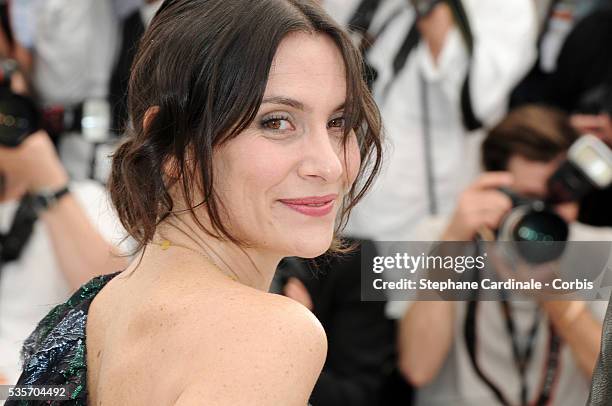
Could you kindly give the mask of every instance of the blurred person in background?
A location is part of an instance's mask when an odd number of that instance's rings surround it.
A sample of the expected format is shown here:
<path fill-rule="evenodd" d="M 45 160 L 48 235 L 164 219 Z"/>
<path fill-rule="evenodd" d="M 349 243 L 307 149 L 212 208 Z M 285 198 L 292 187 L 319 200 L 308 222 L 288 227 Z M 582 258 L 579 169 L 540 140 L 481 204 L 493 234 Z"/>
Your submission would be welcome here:
<path fill-rule="evenodd" d="M 20 146 L 13 148 L 0 146 L 0 247 L 3 257 L 0 261 L 0 375 L 13 384 L 20 374 L 19 354 L 24 340 L 36 326 L 39 320 L 55 305 L 67 299 L 76 288 L 95 275 L 104 274 L 123 269 L 127 263 L 125 259 L 116 255 L 117 251 L 111 244 L 118 244 L 123 234 L 103 188 L 95 182 L 83 182 L 70 184 L 65 170 L 60 162 L 53 144 L 46 133 L 38 132 L 28 137 Z M 4 258 L 9 253 L 8 246 L 14 247 L 16 239 L 21 239 L 16 257 Z"/>
<path fill-rule="evenodd" d="M 329 0 L 324 3 L 329 12 L 339 20 L 344 25 L 351 34 L 354 42 L 360 49 L 365 56 L 371 47 L 375 44 L 377 40 L 394 19 L 401 15 L 401 11 L 406 7 L 406 0 L 352 0 L 346 6 L 342 0 Z M 371 87 L 376 74 L 366 62 L 368 83 Z"/>
<path fill-rule="evenodd" d="M 525 101 L 520 99 L 521 91 L 528 94 L 526 102 L 547 103 L 563 110 L 572 115 L 572 123 L 582 133 L 591 133 L 598 136 L 608 143 L 612 142 L 612 138 L 609 133 L 609 118 L 612 111 L 612 58 L 607 46 L 612 40 L 612 2 L 608 0 L 586 0 L 581 2 L 575 1 L 554 1 L 547 32 L 541 42 L 540 61 L 533 69 L 543 71 L 545 75 L 532 78 L 533 72 L 522 82 L 515 92 L 514 104 L 518 105 Z M 546 42 L 545 39 L 555 34 L 555 27 L 561 25 L 561 19 L 565 19 L 565 37 L 557 33 L 558 39 Z"/>
<path fill-rule="evenodd" d="M 539 59 L 531 71 L 514 91 L 511 106 L 517 106 L 527 103 L 545 103 L 562 109 L 572 116 L 572 124 L 583 134 L 594 134 L 612 146 L 612 55 L 609 51 L 609 45 L 612 41 L 612 0 L 554 0 L 549 2 L 538 0 L 537 4 L 544 10 L 539 43 Z M 593 225 L 607 227 L 612 226 L 612 187 L 602 191 L 595 191 L 586 196 L 582 202 L 579 218 L 582 222 Z"/>
<path fill-rule="evenodd" d="M 32 59 L 31 67 L 26 62 L 21 63 L 22 67 L 29 71 L 34 88 L 43 106 L 60 105 L 68 108 L 73 107 L 89 98 L 105 98 L 108 91 L 108 85 L 117 45 L 117 24 L 112 2 L 107 0 L 28 0 L 11 2 L 10 10 L 12 18 L 11 25 L 17 44 L 30 52 Z"/>
<path fill-rule="evenodd" d="M 606 303 L 601 301 L 581 302 L 490 301 L 474 302 L 451 302 L 416 301 L 412 302 L 389 302 L 388 311 L 391 316 L 400 319 L 399 352 L 401 370 L 409 381 L 418 387 L 417 405 L 513 405 L 520 404 L 581 405 L 587 400 L 589 385 L 598 353 Z M 543 199 L 548 195 L 547 181 L 560 165 L 569 147 L 580 135 L 570 124 L 569 117 L 559 110 L 541 106 L 527 105 L 512 111 L 503 121 L 490 132 L 483 145 L 483 162 L 487 172 L 463 192 L 453 214 L 425 220 L 418 228 L 418 238 L 423 241 L 471 241 L 483 227 L 494 231 L 512 207 L 511 198 L 497 189 L 505 187 L 522 196 Z M 569 225 L 571 241 L 612 241 L 612 230 L 594 228 L 577 222 L 578 204 L 571 202 L 556 206 L 555 210 Z M 520 373 L 518 365 L 523 365 L 525 369 Z"/>
<path fill-rule="evenodd" d="M 141 38 L 156 12 L 162 4 L 162 0 L 144 0 L 140 6 L 122 20 L 121 25 L 121 30 L 122 34 L 119 49 L 119 54 L 111 77 L 109 95 L 109 101 L 111 105 L 112 116 L 111 129 L 114 133 L 119 135 L 123 134 L 128 124 L 127 101 L 128 86 L 131 68 L 139 42 Z"/>
<path fill-rule="evenodd" d="M 593 19 L 592 14 L 599 14 L 612 6 L 612 2 L 608 0 L 533 0 L 538 10 L 539 21 L 538 52 L 537 59 L 529 73 L 522 80 L 513 92 L 511 100 L 511 107 L 529 103 L 550 103 L 567 111 L 572 112 L 567 104 L 576 103 L 578 99 L 572 100 L 560 95 L 567 92 L 571 88 L 575 88 L 578 81 L 594 81 L 601 82 L 601 73 L 590 78 L 586 71 L 591 71 L 598 68 L 591 66 L 576 66 L 576 55 L 569 54 L 587 52 L 603 62 L 608 58 L 605 51 L 601 33 L 605 31 L 605 22 L 597 17 Z M 568 70 L 568 63 L 571 59 L 575 59 L 573 67 L 575 71 L 571 78 L 565 73 L 561 74 L 571 81 L 567 84 L 553 77 L 561 71 Z M 581 38 L 580 44 L 590 50 L 582 50 L 576 47 L 578 41 L 570 39 L 576 36 L 576 31 L 584 31 L 586 34 L 578 34 Z M 576 44 L 568 47 L 567 42 Z"/>
<path fill-rule="evenodd" d="M 607 90 L 608 94 L 606 104 L 604 109 L 589 114 L 579 113 L 572 115 L 572 123 L 582 134 L 593 134 L 598 136 L 612 148 L 612 84 L 611 82 Z M 607 189 L 591 192 L 582 200 L 579 218 L 583 223 L 604 227 L 612 227 L 612 187 L 608 187 Z"/>
<path fill-rule="evenodd" d="M 15 383 L 20 369 L 19 355 L 23 342 L 51 307 L 66 299 L 73 290 L 94 275 L 116 271 L 126 266 L 126 260 L 115 255 L 116 249 L 112 248 L 125 234 L 112 210 L 104 188 L 95 182 L 70 182 L 67 174 L 57 155 L 55 147 L 46 132 L 39 130 L 33 102 L 26 96 L 23 75 L 17 70 L 14 62 L 3 60 L 0 64 L 0 115 L 3 119 L 0 123 L 0 382 Z M 18 128 L 11 123 L 20 123 Z"/>
<path fill-rule="evenodd" d="M 480 0 L 415 2 L 401 0 L 399 9 L 388 15 L 384 22 L 373 24 L 382 26 L 374 45 L 368 52 L 368 61 L 377 75 L 373 89 L 382 113 L 390 145 L 387 163 L 372 193 L 356 209 L 348 230 L 353 235 L 381 241 L 408 240 L 415 226 L 425 215 L 450 213 L 462 186 L 467 184 L 478 172 L 478 148 L 483 134 L 477 128 L 491 125 L 504 116 L 508 94 L 531 65 L 535 54 L 536 16 L 532 0 Z"/>
<path fill-rule="evenodd" d="M 602 6 L 581 20 L 574 28 L 567 38 L 560 53 L 555 71 L 547 84 L 547 92 L 548 102 L 563 109 L 572 115 L 572 123 L 582 133 L 594 134 L 612 146 L 612 54 L 609 50 L 609 45 L 612 41 L 612 1 L 601 2 L 607 6 Z M 594 192 L 586 196 L 582 204 L 579 217 L 582 222 L 598 226 L 612 227 L 612 186 L 605 190 Z"/>
<path fill-rule="evenodd" d="M 108 93 L 110 77 L 116 54 L 119 35 L 117 5 L 114 0 L 22 0 L 9 2 L 11 28 L 14 34 L 16 53 L 15 57 L 32 86 L 32 93 L 44 113 L 45 128 L 59 147 L 60 155 L 65 167 L 73 178 L 82 179 L 96 176 L 98 168 L 96 143 L 104 143 L 108 138 L 108 124 L 110 114 L 105 103 Z M 100 129 L 94 137 L 90 137 L 91 132 L 85 133 L 92 125 Z M 128 0 L 122 10 L 127 12 L 132 1 Z M 91 110 L 86 106 L 92 102 L 96 104 L 95 110 Z M 81 118 L 87 118 L 85 126 Z"/>

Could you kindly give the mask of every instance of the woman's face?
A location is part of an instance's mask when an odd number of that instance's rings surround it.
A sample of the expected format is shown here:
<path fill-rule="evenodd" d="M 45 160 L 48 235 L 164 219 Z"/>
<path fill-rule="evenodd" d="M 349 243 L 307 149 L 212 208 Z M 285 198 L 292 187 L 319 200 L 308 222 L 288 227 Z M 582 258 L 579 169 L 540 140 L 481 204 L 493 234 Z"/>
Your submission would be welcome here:
<path fill-rule="evenodd" d="M 341 53 L 333 41 L 325 35 L 317 34 L 296 33 L 288 36 L 281 42 L 274 59 L 262 104 L 252 125 L 239 135 L 216 150 L 213 163 L 216 175 L 215 188 L 228 216 L 230 233 L 248 243 L 283 256 L 315 257 L 325 252 L 331 244 L 335 222 L 343 198 L 356 178 L 360 165 L 360 154 L 356 136 L 352 134 L 347 144 L 343 146 L 344 117 L 343 108 L 346 96 L 345 66 Z"/>

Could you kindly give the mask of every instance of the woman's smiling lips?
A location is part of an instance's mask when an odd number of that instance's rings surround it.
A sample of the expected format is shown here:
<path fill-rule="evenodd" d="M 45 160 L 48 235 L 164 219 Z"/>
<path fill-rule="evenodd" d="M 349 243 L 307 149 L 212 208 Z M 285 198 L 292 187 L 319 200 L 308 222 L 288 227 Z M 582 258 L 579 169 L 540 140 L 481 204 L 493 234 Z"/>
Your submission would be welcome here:
<path fill-rule="evenodd" d="M 288 207 L 302 214 L 314 217 L 322 217 L 330 213 L 339 194 L 329 194 L 331 195 L 321 196 L 305 197 L 293 199 L 280 199 L 279 201 Z"/>

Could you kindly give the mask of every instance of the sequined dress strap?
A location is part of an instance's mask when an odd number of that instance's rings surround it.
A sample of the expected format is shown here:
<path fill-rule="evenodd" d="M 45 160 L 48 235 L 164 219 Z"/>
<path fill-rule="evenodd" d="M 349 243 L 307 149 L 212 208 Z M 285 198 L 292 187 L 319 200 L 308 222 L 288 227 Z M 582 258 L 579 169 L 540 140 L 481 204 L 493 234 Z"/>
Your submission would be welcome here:
<path fill-rule="evenodd" d="M 28 401 L 9 398 L 4 406 L 64 405 L 69 406 L 87 406 L 87 396 L 86 335 L 86 324 L 89 307 L 94 298 L 106 284 L 120 272 L 96 277 L 84 285 L 64 303 L 53 308 L 48 315 L 41 320 L 32 334 L 26 339 L 22 351 L 22 357 L 24 370 L 16 384 L 21 385 L 58 385 L 67 386 L 71 399 L 67 401 Z"/>

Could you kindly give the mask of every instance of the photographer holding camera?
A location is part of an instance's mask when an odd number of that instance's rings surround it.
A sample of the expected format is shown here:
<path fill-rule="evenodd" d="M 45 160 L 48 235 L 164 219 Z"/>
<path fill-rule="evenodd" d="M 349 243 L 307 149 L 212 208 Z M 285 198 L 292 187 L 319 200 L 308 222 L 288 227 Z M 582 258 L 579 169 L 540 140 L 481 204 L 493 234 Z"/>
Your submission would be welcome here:
<path fill-rule="evenodd" d="M 422 302 L 409 303 L 391 302 L 387 310 L 390 315 L 401 319 L 399 340 L 400 368 L 406 378 L 418 388 L 417 405 L 489 405 L 493 404 L 512 405 L 576 405 L 586 403 L 593 368 L 598 355 L 603 319 L 606 308 L 606 302 L 539 302 L 534 301 L 470 302 Z M 471 241 L 486 229 L 498 230 L 513 207 L 513 199 L 503 189 L 528 199 L 549 200 L 551 191 L 549 186 L 561 167 L 567 170 L 564 160 L 570 148 L 579 137 L 566 115 L 551 108 L 528 105 L 513 111 L 489 133 L 483 145 L 483 162 L 487 172 L 463 192 L 452 217 L 431 219 L 421 224 L 419 240 Z M 612 238 L 612 230 L 590 227 L 577 222 L 578 202 L 562 202 L 554 205 L 552 211 L 569 224 L 569 241 L 606 241 Z"/>
<path fill-rule="evenodd" d="M 38 130 L 37 112 L 28 98 L 13 93 L 11 77 L 1 77 L 10 81 L 0 84 L 0 382 L 14 383 L 20 371 L 19 354 L 23 341 L 52 306 L 66 299 L 73 290 L 95 275 L 110 273 L 125 268 L 126 261 L 108 241 L 118 242 L 124 234 L 108 202 L 104 188 L 95 182 L 71 183 L 51 140 L 45 131 Z"/>
<path fill-rule="evenodd" d="M 539 42 L 540 54 L 538 62 L 515 90 L 512 98 L 511 107 L 526 103 L 546 103 L 557 107 L 571 114 L 572 125 L 584 134 L 593 134 L 612 146 L 612 55 L 609 51 L 609 45 L 612 40 L 612 2 L 597 0 L 575 0 L 565 1 L 556 0 L 548 2 L 549 7 L 545 17 Z M 580 209 L 579 220 L 585 224 L 608 227 L 612 226 L 612 211 L 608 209 L 612 204 L 612 187 L 605 190 L 592 193 L 583 199 Z"/>

